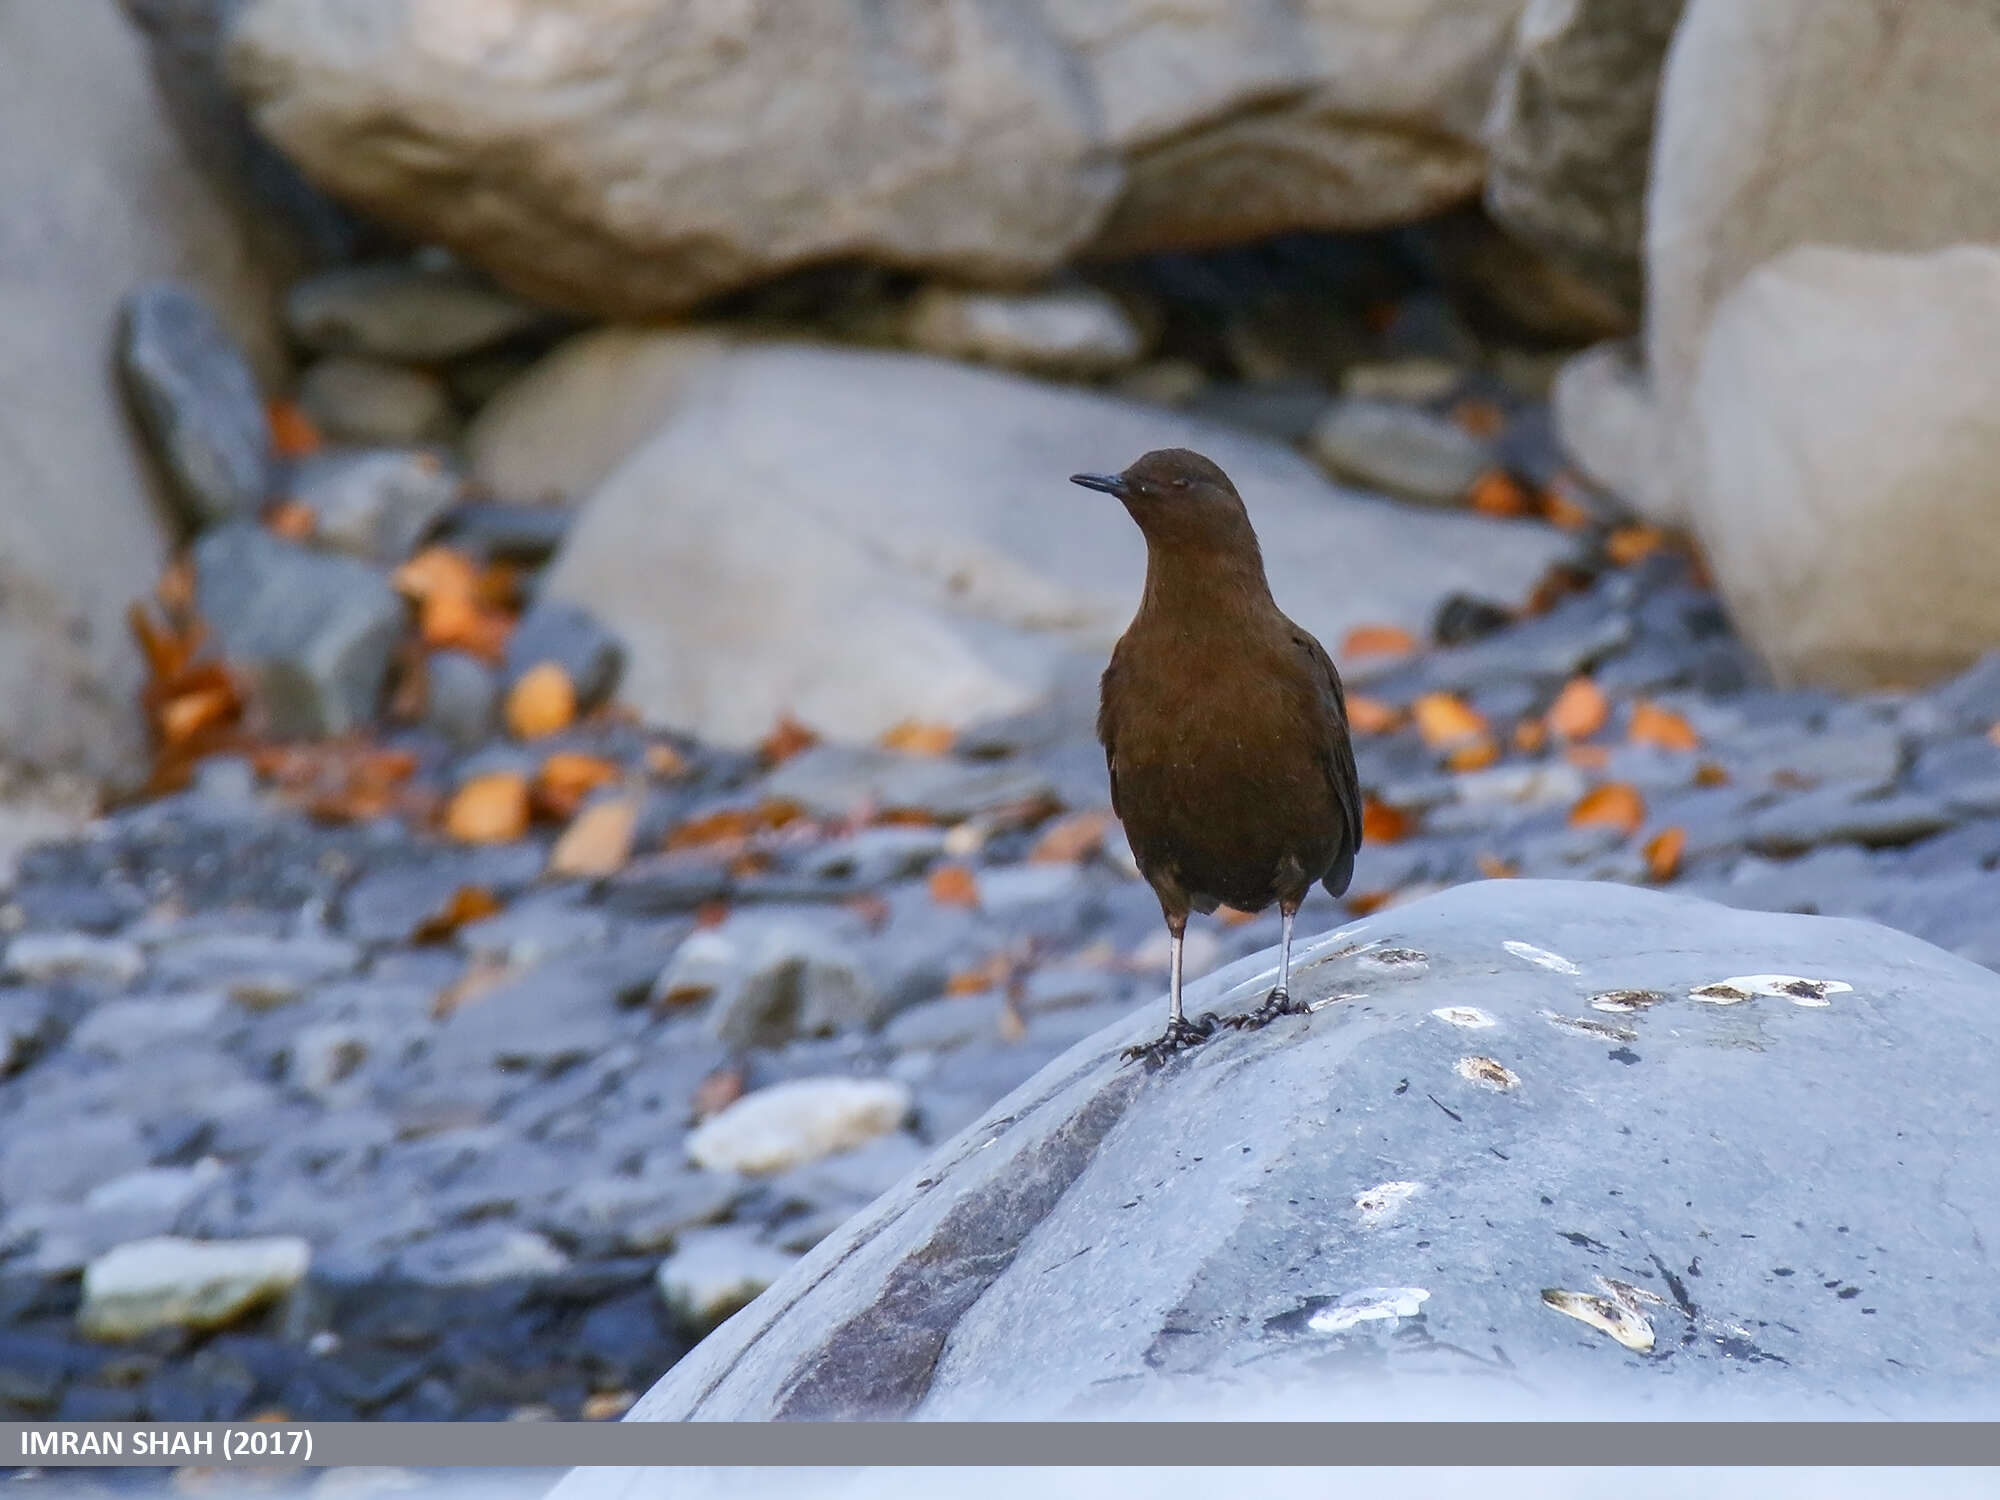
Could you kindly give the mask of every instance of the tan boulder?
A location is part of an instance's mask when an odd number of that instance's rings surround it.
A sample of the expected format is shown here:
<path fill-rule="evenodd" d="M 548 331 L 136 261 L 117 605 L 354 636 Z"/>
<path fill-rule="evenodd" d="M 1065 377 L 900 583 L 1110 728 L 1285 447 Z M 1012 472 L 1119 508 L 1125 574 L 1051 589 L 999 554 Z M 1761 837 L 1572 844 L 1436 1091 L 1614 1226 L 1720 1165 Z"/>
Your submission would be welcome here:
<path fill-rule="evenodd" d="M 1717 309 L 1688 403 L 1693 513 L 1719 586 L 1741 628 L 1782 679 L 1844 689 L 1923 684 L 1966 667 L 2000 640 L 2000 366 L 2000 247 L 1968 246 L 1917 256 L 1799 247 L 1753 272 Z"/>

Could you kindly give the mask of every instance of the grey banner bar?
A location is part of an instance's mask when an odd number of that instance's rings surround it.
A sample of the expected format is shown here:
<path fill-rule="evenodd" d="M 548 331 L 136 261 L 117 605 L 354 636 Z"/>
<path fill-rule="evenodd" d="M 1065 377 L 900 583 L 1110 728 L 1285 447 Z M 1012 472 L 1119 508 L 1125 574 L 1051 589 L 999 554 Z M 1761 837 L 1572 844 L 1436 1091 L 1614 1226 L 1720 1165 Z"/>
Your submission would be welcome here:
<path fill-rule="evenodd" d="M 2000 1464 L 2000 1423 L 1907 1422 L 1681 1423 L 916 1423 L 110 1423 L 0 1423 L 0 1468 L 116 1465 L 497 1467 L 648 1466 L 1093 1466 L 1440 1465 L 1784 1466 L 1817 1465 L 1914 1466 Z"/>

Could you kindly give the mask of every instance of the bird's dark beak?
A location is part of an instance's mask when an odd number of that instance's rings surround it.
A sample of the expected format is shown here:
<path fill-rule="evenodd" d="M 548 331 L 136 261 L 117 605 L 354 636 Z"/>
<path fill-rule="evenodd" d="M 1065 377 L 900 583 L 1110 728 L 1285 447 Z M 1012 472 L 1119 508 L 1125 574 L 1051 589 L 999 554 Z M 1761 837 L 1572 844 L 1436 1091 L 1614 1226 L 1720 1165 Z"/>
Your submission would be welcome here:
<path fill-rule="evenodd" d="M 1123 498 L 1130 492 L 1123 474 L 1093 474 L 1085 473 L 1070 476 L 1070 483 Z"/>

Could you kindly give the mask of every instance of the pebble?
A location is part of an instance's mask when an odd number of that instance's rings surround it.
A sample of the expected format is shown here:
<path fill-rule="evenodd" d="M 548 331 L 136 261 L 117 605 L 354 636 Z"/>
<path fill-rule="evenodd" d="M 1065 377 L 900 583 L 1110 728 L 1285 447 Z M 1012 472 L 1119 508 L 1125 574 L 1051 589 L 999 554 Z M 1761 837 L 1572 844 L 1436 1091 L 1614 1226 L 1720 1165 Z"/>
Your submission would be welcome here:
<path fill-rule="evenodd" d="M 659 1295 L 670 1315 L 689 1332 L 699 1336 L 750 1302 L 790 1269 L 797 1257 L 761 1243 L 750 1233 L 737 1227 L 691 1232 L 659 1266 L 655 1277 Z"/>
<path fill-rule="evenodd" d="M 687 1138 L 688 1157 L 704 1170 L 770 1174 L 852 1148 L 900 1128 L 912 1105 L 909 1088 L 895 1081 L 828 1076 L 788 1081 L 746 1095 L 696 1128 Z"/>
<path fill-rule="evenodd" d="M 1896 794 L 1873 798 L 1849 786 L 1834 786 L 1789 799 L 1752 817 L 1745 840 L 1750 849 L 1766 853 L 1794 853 L 1826 843 L 1851 842 L 1871 846 L 1907 844 L 1950 827 L 1956 818 L 1942 802 L 1917 794 Z"/>
<path fill-rule="evenodd" d="M 145 954 L 131 941 L 76 932 L 45 932 L 17 935 L 6 945 L 5 972 L 10 977 L 39 983 L 67 979 L 87 980 L 118 987 L 131 985 L 145 969 Z"/>
<path fill-rule="evenodd" d="M 170 997 L 150 995 L 108 1001 L 94 1008 L 71 1033 L 70 1044 L 76 1050 L 124 1060 L 140 1060 L 183 1040 L 213 1036 L 227 1017 L 228 1003 L 222 992 L 212 990 L 190 995 Z"/>
<path fill-rule="evenodd" d="M 1459 503 L 1481 475 L 1495 466 L 1495 456 L 1489 446 L 1449 421 L 1415 407 L 1383 401 L 1346 398 L 1335 403 L 1315 425 L 1308 438 L 1309 450 L 1332 475 L 1404 498 L 1437 506 Z"/>
<path fill-rule="evenodd" d="M 284 311 L 287 330 L 299 345 L 319 353 L 364 355 L 391 361 L 434 363 L 472 354 L 551 322 L 548 312 L 497 290 L 468 273 L 454 269 L 435 269 L 413 264 L 387 263 L 341 267 L 307 278 L 290 288 Z"/>
<path fill-rule="evenodd" d="M 319 553 L 286 542 L 250 522 L 234 522 L 207 532 L 194 547 L 198 608 L 231 661 L 255 673 L 261 703 L 273 736 L 305 738 L 350 732 L 372 722 L 384 688 L 391 650 L 404 629 L 405 608 L 384 575 L 358 560 Z"/>
<path fill-rule="evenodd" d="M 576 693 L 578 712 L 586 712 L 612 697 L 624 665 L 624 646 L 583 608 L 563 601 L 540 601 L 525 614 L 508 639 L 504 679 L 509 687 L 533 667 L 548 661 L 563 669 Z"/>
<path fill-rule="evenodd" d="M 287 1293 L 304 1279 L 312 1258 L 308 1242 L 295 1237 L 203 1242 L 164 1236 L 123 1244 L 90 1264 L 84 1271 L 77 1326 L 89 1337 L 110 1340 L 134 1339 L 163 1328 L 209 1329 L 224 1326 L 254 1308 Z"/>
<path fill-rule="evenodd" d="M 912 347 L 945 357 L 972 359 L 1046 374 L 1082 378 L 1109 375 L 1135 365 L 1145 352 L 1145 339 L 1117 299 L 1092 287 L 1068 287 L 1036 292 L 979 291 L 934 284 L 916 294 L 905 313 L 904 334 Z"/>
<path fill-rule="evenodd" d="M 458 650 L 441 650 L 428 654 L 425 670 L 425 697 L 421 723 L 458 750 L 471 749 L 490 741 L 498 731 L 500 720 L 501 688 L 498 675 L 479 658 Z"/>
<path fill-rule="evenodd" d="M 849 941 L 829 925 L 791 918 L 767 918 L 754 913 L 730 919 L 722 928 L 696 936 L 707 939 L 683 968 L 670 965 L 657 992 L 668 1002 L 708 979 L 714 980 L 705 1012 L 705 1027 L 711 1036 L 731 1047 L 779 1046 L 795 1035 L 813 1036 L 875 1025 L 885 1014 L 884 1000 Z"/>
<path fill-rule="evenodd" d="M 566 1270 L 570 1258 L 539 1233 L 491 1224 L 482 1224 L 429 1237 L 396 1258 L 395 1273 L 420 1285 L 463 1287 L 542 1279 Z"/>
<path fill-rule="evenodd" d="M 462 482 L 432 450 L 384 448 L 326 452 L 303 459 L 294 471 L 288 487 L 289 497 L 313 514 L 313 545 L 377 563 L 397 564 L 411 554 L 455 500 Z"/>
<path fill-rule="evenodd" d="M 303 371 L 298 388 L 298 403 L 325 436 L 333 441 L 367 445 L 408 446 L 449 439 L 454 425 L 449 389 L 440 377 L 426 372 L 376 360 L 339 355 L 323 357 Z"/>
<path fill-rule="evenodd" d="M 141 425 L 172 480 L 171 491 L 189 525 L 198 528 L 233 518 L 254 516 L 269 492 L 274 460 L 262 397 L 247 360 L 207 306 L 189 290 L 169 282 L 133 291 L 124 304 L 119 339 L 119 361 Z"/>

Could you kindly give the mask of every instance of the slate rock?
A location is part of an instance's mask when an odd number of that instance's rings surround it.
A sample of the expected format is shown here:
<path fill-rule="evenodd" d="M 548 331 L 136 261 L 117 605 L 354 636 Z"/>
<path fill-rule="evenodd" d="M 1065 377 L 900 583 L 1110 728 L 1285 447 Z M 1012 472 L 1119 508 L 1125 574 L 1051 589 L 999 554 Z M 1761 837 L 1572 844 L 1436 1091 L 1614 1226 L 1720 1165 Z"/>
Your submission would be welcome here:
<path fill-rule="evenodd" d="M 387 360 L 429 364 L 475 353 L 550 321 L 547 312 L 500 291 L 464 271 L 413 264 L 381 263 L 334 268 L 293 285 L 285 303 L 287 330 L 300 345 L 319 353 L 364 355 Z"/>
<path fill-rule="evenodd" d="M 710 1035 L 732 1047 L 779 1046 L 795 1035 L 816 1035 L 871 1026 L 885 1017 L 887 1006 L 851 941 L 835 926 L 753 913 L 733 917 L 720 927 L 692 933 L 664 968 L 654 988 L 656 1003 L 673 1006 L 705 999 L 704 1023 Z"/>
<path fill-rule="evenodd" d="M 1849 842 L 1870 846 L 1909 844 L 1943 830 L 1956 820 L 1945 804 L 1920 794 L 1858 795 L 1852 786 L 1835 785 L 1787 799 L 1752 817 L 1746 836 L 1748 846 L 1761 852 L 1791 853 L 1826 843 Z"/>
<path fill-rule="evenodd" d="M 1481 474 L 1496 464 L 1491 447 L 1450 421 L 1415 407 L 1349 398 L 1337 402 L 1314 427 L 1308 438 L 1311 452 L 1334 475 L 1402 498 L 1438 505 L 1457 504 Z"/>
<path fill-rule="evenodd" d="M 429 372 L 356 356 L 326 356 L 308 367 L 300 378 L 297 396 L 300 406 L 328 438 L 347 443 L 397 446 L 442 441 L 451 436 L 454 424 L 449 390 L 442 378 Z"/>
<path fill-rule="evenodd" d="M 132 292 L 123 306 L 119 352 L 123 373 L 141 424 L 173 482 L 172 491 L 190 527 L 200 528 L 233 518 L 253 516 L 268 494 L 274 462 L 270 434 L 256 378 L 247 360 L 209 308 L 193 293 L 173 283 L 157 283 Z"/>
<path fill-rule="evenodd" d="M 92 981 L 118 987 L 129 985 L 145 970 L 145 954 L 136 944 L 124 939 L 96 936 L 79 932 L 26 933 L 13 938 L 6 947 L 5 972 L 11 977 L 40 983 L 61 979 Z"/>
<path fill-rule="evenodd" d="M 624 646 L 585 609 L 575 604 L 549 600 L 537 602 L 522 618 L 507 642 L 504 679 L 510 685 L 535 666 L 550 661 L 564 670 L 576 692 L 579 711 L 587 711 L 608 699 L 616 689 L 624 664 Z"/>
<path fill-rule="evenodd" d="M 55 1036 L 57 1024 L 55 1010 L 47 996 L 36 990 L 17 988 L 0 988 L 0 1081 L 28 1066 L 44 1045 Z"/>
<path fill-rule="evenodd" d="M 658 1293 L 672 1316 L 689 1332 L 703 1333 L 746 1304 L 792 1268 L 797 1257 L 759 1243 L 751 1230 L 735 1227 L 690 1232 L 678 1248 L 661 1263 L 657 1275 Z"/>
<path fill-rule="evenodd" d="M 1440 1386 L 1489 1391 L 1495 1345 L 1523 1402 L 1548 1414 L 1653 1410 L 1669 1394 L 1697 1410 L 1917 1414 L 1948 1389 L 1991 1411 L 2000 1317 L 1977 1270 L 2000 1222 L 2000 1163 L 1963 1149 L 1965 1122 L 1989 1114 L 1988 1057 L 2000 1038 L 2000 977 L 1916 940 L 1865 923 L 1738 912 L 1659 892 L 1517 880 L 1464 886 L 1299 944 L 1293 993 L 1326 1008 L 1257 1032 L 1225 1035 L 1155 1071 L 1120 1061 L 1119 1049 L 1158 1031 L 1152 1002 L 1084 1041 L 935 1152 L 925 1167 L 811 1252 L 763 1302 L 686 1357 L 632 1412 L 639 1420 L 1128 1415 L 1226 1400 L 1237 1410 L 1278 1400 L 1404 1411 Z M 1244 1010 L 1269 988 L 1276 956 L 1266 951 L 1195 986 L 1190 1009 Z M 1665 997 L 1621 1013 L 1612 991 Z M 563 1491 L 595 1494 L 606 1475 Z"/>
<path fill-rule="evenodd" d="M 311 512 L 314 519 L 313 545 L 374 562 L 394 565 L 409 556 L 459 494 L 460 480 L 433 451 L 418 449 L 383 448 L 332 451 L 308 457 L 297 466 L 288 485 L 288 496 Z"/>
<path fill-rule="evenodd" d="M 479 658 L 462 651 L 442 650 L 430 653 L 426 661 L 425 702 L 421 723 L 461 751 L 487 742 L 497 731 L 500 720 L 501 691 L 498 676 Z"/>
<path fill-rule="evenodd" d="M 811 816 L 837 819 L 865 807 L 879 811 L 924 811 L 941 821 L 956 822 L 1011 804 L 1050 796 L 1048 780 L 1033 768 L 1015 763 L 970 761 L 950 756 L 923 756 L 855 747 L 822 744 L 785 761 L 763 784 L 766 797 L 798 803 Z"/>
<path fill-rule="evenodd" d="M 386 677 L 390 652 L 403 627 L 405 607 L 381 572 L 352 559 L 316 553 L 281 540 L 256 524 L 237 522 L 211 530 L 194 548 L 198 606 L 229 658 L 253 671 L 274 736 L 309 738 L 355 730 L 372 720 Z"/>

